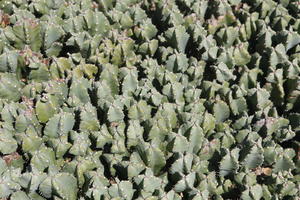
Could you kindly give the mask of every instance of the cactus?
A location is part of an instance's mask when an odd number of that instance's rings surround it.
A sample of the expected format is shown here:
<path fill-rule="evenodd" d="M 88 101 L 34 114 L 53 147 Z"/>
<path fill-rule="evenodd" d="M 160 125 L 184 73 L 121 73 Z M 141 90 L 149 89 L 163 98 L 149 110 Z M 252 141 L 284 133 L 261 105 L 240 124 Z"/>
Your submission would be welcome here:
<path fill-rule="evenodd" d="M 192 199 L 296 199 L 299 195 L 299 144 L 298 139 L 300 120 L 300 65 L 299 3 L 295 1 L 256 0 L 252 1 L 231 0 L 225 1 L 168 0 L 152 1 L 122 0 L 48 0 L 2 0 L 0 6 L 0 199 L 139 199 L 155 200 Z"/>
<path fill-rule="evenodd" d="M 29 45 L 33 51 L 39 51 L 42 45 L 41 28 L 41 26 L 37 20 L 29 19 L 21 19 L 15 23 L 13 27 L 7 27 L 7 29 L 5 33 L 5 35 L 9 41 L 10 42 L 14 44 L 15 48 L 19 49 L 19 50 L 23 49 L 25 45 Z"/>
<path fill-rule="evenodd" d="M 232 151 L 227 153 L 225 157 L 223 157 L 220 163 L 220 174 L 221 176 L 225 176 L 236 172 L 238 168 L 238 158 L 236 157 L 238 152 L 236 152 L 237 149 L 234 150 L 236 151 L 232 150 Z"/>
<path fill-rule="evenodd" d="M 111 122 L 115 122 L 123 120 L 124 116 L 123 111 L 122 113 L 122 108 L 119 106 L 111 105 L 109 109 L 107 114 L 108 116 L 108 120 Z"/>
<path fill-rule="evenodd" d="M 86 107 L 83 107 L 80 113 L 80 117 L 82 121 L 81 120 L 80 126 L 80 130 L 83 131 L 95 131 L 99 130 L 100 127 L 97 116 L 97 111 L 95 107 L 94 107 L 89 103 L 84 106 Z"/>
<path fill-rule="evenodd" d="M 143 100 L 141 100 L 129 108 L 128 115 L 130 119 L 139 120 L 143 121 L 148 119 L 151 118 L 151 107 Z"/>
<path fill-rule="evenodd" d="M 32 135 L 25 135 L 22 143 L 22 150 L 25 152 L 33 152 L 39 150 L 39 149 L 43 142 L 43 139 L 39 137 Z"/>
<path fill-rule="evenodd" d="M 86 132 L 80 132 L 82 133 L 74 132 L 70 132 L 71 140 L 73 141 L 73 145 L 72 146 L 69 150 L 69 154 L 70 153 L 74 155 L 85 155 L 89 148 L 89 147 L 91 144 L 88 133 Z"/>
<path fill-rule="evenodd" d="M 233 53 L 233 57 L 236 65 L 240 66 L 241 65 L 245 65 L 249 63 L 251 59 L 251 55 L 249 54 L 247 50 L 247 46 L 245 44 L 241 44 L 240 46 L 235 48 Z"/>
<path fill-rule="evenodd" d="M 55 109 L 56 109 L 50 102 L 46 102 L 38 101 L 36 104 L 36 113 L 38 118 L 40 122 L 44 123 L 48 121 L 55 113 L 56 112 Z"/>
<path fill-rule="evenodd" d="M 2 129 L 1 132 L 2 132 L 0 136 L 0 152 L 3 154 L 9 154 L 15 152 L 18 146 L 17 141 L 15 140 L 13 136 L 9 131 L 9 130 Z"/>
<path fill-rule="evenodd" d="M 137 75 L 137 71 L 133 69 L 134 70 L 126 70 L 126 74 L 123 80 L 122 85 L 122 92 L 125 94 L 133 92 L 137 89 L 138 84 Z"/>
<path fill-rule="evenodd" d="M 290 158 L 285 155 L 279 155 L 276 160 L 275 163 L 274 168 L 274 172 L 277 172 L 286 170 L 290 170 L 295 168 L 295 166 L 293 162 L 291 162 Z"/>
<path fill-rule="evenodd" d="M 33 168 L 38 170 L 42 172 L 43 170 L 51 165 L 54 165 L 55 163 L 55 154 L 53 150 L 49 148 L 45 147 L 42 147 L 32 153 L 32 157 L 30 161 L 31 164 Z"/>
<path fill-rule="evenodd" d="M 55 190 L 62 198 L 72 200 L 77 198 L 76 192 L 77 188 L 76 178 L 73 176 L 69 174 L 65 173 L 62 173 L 58 174 L 53 178 L 52 183 Z"/>
<path fill-rule="evenodd" d="M 20 78 L 21 73 L 23 66 L 24 68 L 25 63 L 21 56 L 16 52 L 18 51 L 7 50 L 9 49 L 4 49 L 4 51 L 2 55 L 1 53 L 0 60 L 0 72 L 6 72 L 15 73 L 18 78 Z"/>
<path fill-rule="evenodd" d="M 114 198 L 121 197 L 127 200 L 132 199 L 134 191 L 133 187 L 131 182 L 127 181 L 119 181 L 115 184 L 113 184 L 109 187 L 108 192 L 110 197 Z"/>
<path fill-rule="evenodd" d="M 75 121 L 74 116 L 70 113 L 61 113 L 53 116 L 47 123 L 45 127 L 44 134 L 46 136 L 53 138 L 57 138 L 62 136 L 68 134 L 69 131 L 71 131 L 74 125 Z"/>
<path fill-rule="evenodd" d="M 185 54 L 181 53 L 177 53 L 168 57 L 166 64 L 167 69 L 174 72 L 182 72 L 186 71 L 189 65 L 188 63 L 188 59 Z"/>
<path fill-rule="evenodd" d="M 48 24 L 45 29 L 44 32 L 44 36 L 43 34 L 44 41 L 43 45 L 44 51 L 45 51 L 47 56 L 58 56 L 62 48 L 62 44 L 60 43 L 59 42 L 64 35 L 64 32 L 62 28 L 53 24 Z"/>
<path fill-rule="evenodd" d="M 258 200 L 262 198 L 263 196 L 263 191 L 261 186 L 257 184 L 258 185 L 255 185 L 246 190 L 242 193 L 242 198 L 245 199 L 253 199 Z"/>
<path fill-rule="evenodd" d="M 23 84 L 17 79 L 15 75 L 7 73 L 3 74 L 0 74 L 0 98 L 2 99 L 6 99 L 9 101 L 17 101 L 19 100 L 21 96 L 21 92 L 20 91 Z"/>
<path fill-rule="evenodd" d="M 180 26 L 170 28 L 170 29 L 166 31 L 166 39 L 167 37 L 170 41 L 172 46 L 178 50 L 179 52 L 184 53 L 188 40 L 190 36 L 189 35 L 186 31 L 185 27 L 180 25 Z"/>
<path fill-rule="evenodd" d="M 72 98 L 72 102 L 75 106 L 78 103 L 85 103 L 90 102 L 90 97 L 88 93 L 88 89 L 92 88 L 90 83 L 87 79 L 81 78 L 82 79 L 74 80 L 70 88 L 70 92 L 69 96 Z"/>
<path fill-rule="evenodd" d="M 218 123 L 225 121 L 229 116 L 229 114 L 230 112 L 228 107 L 227 104 L 222 101 L 219 101 L 215 103 L 213 109 L 216 121 Z"/>
<path fill-rule="evenodd" d="M 258 167 L 263 163 L 264 159 L 263 154 L 262 155 L 263 151 L 262 146 L 258 144 L 251 148 L 250 152 L 246 155 L 244 162 L 245 167 L 250 168 L 248 169 L 253 169 Z"/>
<path fill-rule="evenodd" d="M 20 175 L 20 171 L 18 170 L 6 170 L 1 173 L 1 182 L 3 183 L 1 186 L 0 197 L 2 198 L 6 198 L 10 196 L 15 191 L 20 191 L 21 187 L 16 181 L 16 175 Z"/>

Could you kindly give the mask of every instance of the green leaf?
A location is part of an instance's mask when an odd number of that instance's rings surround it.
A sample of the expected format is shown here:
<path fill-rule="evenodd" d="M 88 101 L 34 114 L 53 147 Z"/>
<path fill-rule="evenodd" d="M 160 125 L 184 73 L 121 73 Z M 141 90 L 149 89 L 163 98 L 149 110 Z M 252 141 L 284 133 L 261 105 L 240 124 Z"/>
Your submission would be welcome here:
<path fill-rule="evenodd" d="M 36 64 L 39 65 L 38 69 L 34 70 L 32 70 L 29 76 L 29 79 L 32 80 L 39 82 L 41 82 L 48 81 L 50 78 L 50 74 L 48 68 L 47 69 L 46 65 L 40 64 Z"/>
<path fill-rule="evenodd" d="M 85 12 L 83 16 L 84 28 L 87 31 L 93 36 L 95 35 L 99 35 L 103 36 L 109 31 L 110 27 L 109 22 L 105 16 L 103 12 L 96 11 L 96 12 L 89 9 L 87 12 Z M 101 3 L 103 3 L 102 1 Z"/>

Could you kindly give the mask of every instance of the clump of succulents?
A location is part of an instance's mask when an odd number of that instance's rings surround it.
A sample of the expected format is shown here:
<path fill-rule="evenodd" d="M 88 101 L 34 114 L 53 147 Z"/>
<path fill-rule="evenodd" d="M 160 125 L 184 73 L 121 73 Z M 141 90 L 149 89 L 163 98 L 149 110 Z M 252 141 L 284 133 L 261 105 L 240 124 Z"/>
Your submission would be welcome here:
<path fill-rule="evenodd" d="M 25 200 L 64 199 L 68 200 L 85 199 L 129 199 L 165 200 L 186 199 L 195 200 L 218 199 L 295 199 L 300 196 L 300 15 L 299 0 L 68 0 L 0 0 L 0 199 Z"/>

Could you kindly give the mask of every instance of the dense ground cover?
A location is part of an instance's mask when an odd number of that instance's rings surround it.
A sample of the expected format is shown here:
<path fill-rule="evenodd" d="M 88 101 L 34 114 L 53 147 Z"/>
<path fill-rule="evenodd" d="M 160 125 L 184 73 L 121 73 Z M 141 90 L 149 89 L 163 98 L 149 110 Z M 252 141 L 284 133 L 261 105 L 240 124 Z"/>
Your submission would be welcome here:
<path fill-rule="evenodd" d="M 195 200 L 220 199 L 279 199 L 297 199 L 300 195 L 300 36 L 300 4 L 297 0 L 96 0 L 0 0 L 0 198 L 13 200 L 76 199 L 139 199 L 156 200 L 191 199 Z"/>

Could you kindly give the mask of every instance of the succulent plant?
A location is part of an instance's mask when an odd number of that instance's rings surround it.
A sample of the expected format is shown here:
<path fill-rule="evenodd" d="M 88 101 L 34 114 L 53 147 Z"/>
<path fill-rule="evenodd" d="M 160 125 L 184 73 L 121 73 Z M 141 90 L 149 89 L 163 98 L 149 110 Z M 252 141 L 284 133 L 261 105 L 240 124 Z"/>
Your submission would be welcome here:
<path fill-rule="evenodd" d="M 300 75 L 300 6 L 297 0 L 252 0 L 226 0 L 220 1 L 198 0 L 55 0 L 1 0 L 0 5 L 0 199 L 68 199 L 133 199 L 162 200 L 187 199 L 195 200 L 218 199 L 295 199 L 299 197 L 300 147 L 299 139 L 300 129 Z"/>

